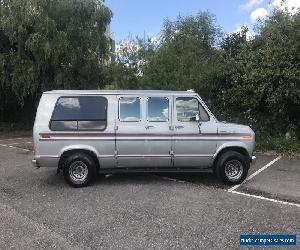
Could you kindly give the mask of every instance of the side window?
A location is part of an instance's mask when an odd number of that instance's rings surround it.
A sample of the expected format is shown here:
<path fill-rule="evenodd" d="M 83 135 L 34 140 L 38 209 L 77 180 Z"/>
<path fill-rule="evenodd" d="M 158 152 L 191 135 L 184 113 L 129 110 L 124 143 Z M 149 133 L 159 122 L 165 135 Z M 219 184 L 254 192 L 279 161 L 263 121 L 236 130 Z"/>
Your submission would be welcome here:
<path fill-rule="evenodd" d="M 176 106 L 177 120 L 183 122 L 195 121 L 197 115 L 199 116 L 200 120 L 201 121 L 206 122 L 204 121 L 209 121 L 209 116 L 205 110 L 196 98 L 188 97 L 178 97 L 180 98 L 176 98 Z"/>
<path fill-rule="evenodd" d="M 148 98 L 147 111 L 147 121 L 152 122 L 164 122 L 169 121 L 169 100 L 168 98 L 160 97 L 150 97 Z"/>
<path fill-rule="evenodd" d="M 93 96 L 84 96 L 80 97 L 63 97 L 59 98 L 54 109 L 50 123 L 50 129 L 56 131 L 63 131 L 70 130 L 68 131 L 85 130 L 105 130 L 107 122 L 107 99 L 103 97 Z"/>
<path fill-rule="evenodd" d="M 136 97 L 121 97 L 119 100 L 119 120 L 122 122 L 138 122 L 141 120 L 140 103 L 140 98 Z"/>

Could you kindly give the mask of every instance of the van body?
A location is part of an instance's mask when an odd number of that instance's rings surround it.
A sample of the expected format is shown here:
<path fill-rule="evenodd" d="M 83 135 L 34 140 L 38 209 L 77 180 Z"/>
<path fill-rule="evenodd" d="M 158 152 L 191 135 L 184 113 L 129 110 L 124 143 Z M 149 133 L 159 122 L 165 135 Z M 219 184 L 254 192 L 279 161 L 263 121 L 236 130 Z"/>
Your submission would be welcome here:
<path fill-rule="evenodd" d="M 85 90 L 56 90 L 43 93 L 37 111 L 33 130 L 34 146 L 34 155 L 33 164 L 37 167 L 52 167 L 63 171 L 66 179 L 72 186 L 84 186 L 91 182 L 98 173 L 135 172 L 190 172 L 213 171 L 226 183 L 233 184 L 241 182 L 246 177 L 251 162 L 255 160 L 254 148 L 255 144 L 255 134 L 249 126 L 221 122 L 217 120 L 197 93 L 190 91 L 170 91 L 114 90 L 110 91 L 98 90 L 93 91 Z"/>

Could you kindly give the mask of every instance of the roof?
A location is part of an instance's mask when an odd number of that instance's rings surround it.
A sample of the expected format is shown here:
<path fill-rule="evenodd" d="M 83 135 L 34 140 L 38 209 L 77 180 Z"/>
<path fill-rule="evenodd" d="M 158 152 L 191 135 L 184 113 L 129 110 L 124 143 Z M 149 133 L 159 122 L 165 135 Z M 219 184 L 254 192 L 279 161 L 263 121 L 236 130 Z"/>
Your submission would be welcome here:
<path fill-rule="evenodd" d="M 138 94 L 142 95 L 155 94 L 159 94 L 168 95 L 166 94 L 175 95 L 186 95 L 188 94 L 195 95 L 195 92 L 191 90 L 185 91 L 180 91 L 160 90 L 54 90 L 50 91 L 44 92 L 44 94 L 50 94 L 71 95 L 93 95 L 97 94 L 116 95 L 127 95 Z"/>

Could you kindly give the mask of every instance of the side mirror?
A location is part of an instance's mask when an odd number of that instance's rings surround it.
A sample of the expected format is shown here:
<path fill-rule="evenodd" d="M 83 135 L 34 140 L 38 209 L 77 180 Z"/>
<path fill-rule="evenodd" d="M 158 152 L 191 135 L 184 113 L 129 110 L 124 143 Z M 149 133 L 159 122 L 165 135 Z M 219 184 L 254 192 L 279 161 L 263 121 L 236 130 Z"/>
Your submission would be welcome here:
<path fill-rule="evenodd" d="M 191 117 L 191 121 L 194 121 L 199 122 L 200 120 L 199 114 L 194 115 L 196 116 Z"/>

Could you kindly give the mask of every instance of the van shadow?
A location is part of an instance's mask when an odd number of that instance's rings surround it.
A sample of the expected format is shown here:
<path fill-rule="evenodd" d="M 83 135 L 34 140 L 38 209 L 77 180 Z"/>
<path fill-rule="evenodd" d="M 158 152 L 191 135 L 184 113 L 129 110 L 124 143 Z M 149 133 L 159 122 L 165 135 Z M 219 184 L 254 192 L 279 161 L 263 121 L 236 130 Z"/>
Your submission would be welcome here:
<path fill-rule="evenodd" d="M 158 183 L 164 183 L 167 181 L 191 183 L 195 185 L 211 187 L 218 188 L 226 189 L 228 187 L 220 182 L 214 174 L 210 173 L 162 173 L 158 172 L 158 173 L 152 172 L 154 173 L 129 173 L 101 175 L 95 182 L 95 185 L 106 185 L 129 184 L 148 184 L 160 182 Z"/>
<path fill-rule="evenodd" d="M 218 188 L 226 189 L 228 187 L 222 183 L 213 173 L 158 173 L 155 175 L 162 177 L 170 178 L 172 180 L 182 181 L 187 183 L 191 183 L 196 185 L 203 186 Z"/>
<path fill-rule="evenodd" d="M 195 185 L 211 187 L 225 189 L 226 185 L 222 184 L 217 178 L 214 174 L 210 173 L 158 173 L 152 172 L 154 173 L 127 173 L 113 174 L 99 175 L 96 179 L 92 186 L 115 185 L 129 185 L 136 184 L 138 185 L 172 182 L 180 181 L 181 182 L 191 183 Z M 62 173 L 58 174 L 52 173 L 46 177 L 46 180 L 43 185 L 51 186 L 60 187 L 68 186 L 63 177 Z"/>

